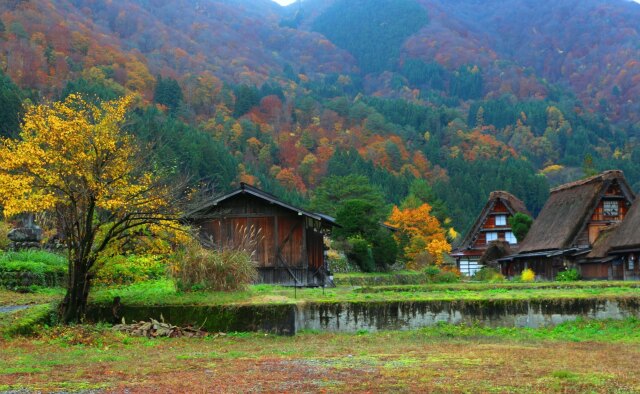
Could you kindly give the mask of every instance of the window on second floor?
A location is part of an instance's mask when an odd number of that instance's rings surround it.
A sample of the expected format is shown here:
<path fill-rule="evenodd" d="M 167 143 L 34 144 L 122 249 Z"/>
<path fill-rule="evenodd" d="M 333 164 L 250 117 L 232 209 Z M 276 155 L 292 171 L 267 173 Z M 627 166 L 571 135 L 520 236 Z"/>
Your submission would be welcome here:
<path fill-rule="evenodd" d="M 505 235 L 505 240 L 510 244 L 517 244 L 517 239 L 513 233 L 514 232 L 506 232 Z"/>
<path fill-rule="evenodd" d="M 497 215 L 495 218 L 495 222 L 496 226 L 506 226 L 507 224 L 507 216 L 505 215 Z"/>
<path fill-rule="evenodd" d="M 603 203 L 603 215 L 606 217 L 615 217 L 619 216 L 619 202 L 617 201 L 606 201 L 606 199 Z"/>
<path fill-rule="evenodd" d="M 496 232 L 487 232 L 486 235 L 486 242 L 487 244 L 492 241 L 494 241 L 498 239 L 498 233 Z"/>

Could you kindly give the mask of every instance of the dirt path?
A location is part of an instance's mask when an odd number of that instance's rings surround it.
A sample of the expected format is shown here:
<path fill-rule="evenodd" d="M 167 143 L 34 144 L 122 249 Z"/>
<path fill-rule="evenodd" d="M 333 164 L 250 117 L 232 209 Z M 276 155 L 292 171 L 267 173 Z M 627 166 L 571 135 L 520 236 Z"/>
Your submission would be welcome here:
<path fill-rule="evenodd" d="M 8 313 L 12 312 L 26 309 L 34 305 L 10 305 L 8 306 L 0 306 L 0 313 Z"/>

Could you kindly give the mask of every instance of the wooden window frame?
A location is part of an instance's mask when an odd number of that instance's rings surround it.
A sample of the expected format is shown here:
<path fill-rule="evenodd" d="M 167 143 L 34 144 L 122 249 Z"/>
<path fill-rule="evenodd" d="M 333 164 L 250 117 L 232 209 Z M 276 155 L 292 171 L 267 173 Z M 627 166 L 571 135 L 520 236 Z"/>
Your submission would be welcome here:
<path fill-rule="evenodd" d="M 620 214 L 620 205 L 619 201 L 615 200 L 604 200 L 603 203 L 603 216 L 611 218 L 612 217 L 618 217 Z M 615 211 L 609 210 L 607 210 L 607 205 L 610 204 L 612 208 L 615 203 Z M 613 215 L 612 212 L 616 212 Z"/>

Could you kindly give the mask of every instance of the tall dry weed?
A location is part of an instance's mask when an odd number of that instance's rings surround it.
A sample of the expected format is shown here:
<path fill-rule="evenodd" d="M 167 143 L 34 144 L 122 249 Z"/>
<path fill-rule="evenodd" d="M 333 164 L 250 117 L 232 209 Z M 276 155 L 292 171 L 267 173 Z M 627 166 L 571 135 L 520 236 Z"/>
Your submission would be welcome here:
<path fill-rule="evenodd" d="M 257 247 L 262 238 L 261 231 L 253 227 L 237 226 L 235 230 L 235 237 L 217 242 L 210 238 L 189 243 L 177 257 L 173 274 L 180 288 L 186 291 L 198 290 L 221 291 L 232 291 L 244 289 L 256 280 L 258 274 L 255 259 Z"/>

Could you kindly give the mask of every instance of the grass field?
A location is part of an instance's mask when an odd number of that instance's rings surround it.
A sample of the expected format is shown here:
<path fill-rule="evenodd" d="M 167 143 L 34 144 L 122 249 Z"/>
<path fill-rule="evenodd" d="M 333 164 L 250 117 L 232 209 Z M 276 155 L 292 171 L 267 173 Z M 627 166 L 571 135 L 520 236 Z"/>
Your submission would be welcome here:
<path fill-rule="evenodd" d="M 246 291 L 226 292 L 196 292 L 184 293 L 177 290 L 173 282 L 169 280 L 157 280 L 124 286 L 102 287 L 95 287 L 90 297 L 90 303 L 110 304 L 115 296 L 121 297 L 123 304 L 132 305 L 211 305 L 234 304 L 298 304 L 308 302 L 325 302 L 329 303 L 346 302 L 413 301 L 517 300 L 536 299 L 601 298 L 640 297 L 640 282 L 552 282 L 530 283 L 463 283 L 393 286 L 363 287 L 340 287 L 327 289 L 315 288 L 296 289 L 267 285 L 250 286 Z M 23 294 L 0 288 L 0 306 L 45 303 L 60 301 L 65 291 L 59 288 L 37 288 L 35 292 Z"/>
<path fill-rule="evenodd" d="M 309 332 L 293 337 L 283 337 L 261 334 L 231 334 L 198 339 L 157 339 L 135 338 L 112 332 L 102 326 L 46 329 L 37 337 L 0 340 L 0 390 L 67 391 L 96 389 L 111 392 L 147 393 L 220 392 L 224 393 L 249 392 L 459 392 L 580 393 L 584 392 L 623 393 L 640 392 L 640 378 L 637 360 L 640 356 L 640 321 L 630 319 L 616 322 L 579 321 L 547 329 L 494 329 L 445 325 L 416 331 L 348 334 L 325 334 Z"/>
<path fill-rule="evenodd" d="M 91 298 L 91 302 L 109 304 L 115 296 L 121 297 L 123 304 L 136 305 L 209 305 L 232 304 L 292 304 L 310 302 L 326 302 L 331 303 L 348 302 L 415 301 L 515 300 L 532 299 L 640 297 L 640 285 L 636 282 L 617 282 L 612 284 L 604 282 L 580 282 L 575 284 L 559 283 L 533 284 L 451 284 L 416 286 L 395 286 L 387 288 L 364 288 L 340 287 L 329 289 L 296 289 L 263 285 L 251 286 L 248 290 L 230 293 L 218 292 L 202 292 L 184 293 L 178 292 L 171 281 L 163 280 L 121 287 L 96 289 Z"/>
<path fill-rule="evenodd" d="M 35 293 L 23 294 L 0 289 L 0 305 L 42 304 L 25 310 L 0 315 L 0 391 L 67 392 L 81 391 L 147 393 L 220 392 L 224 393 L 265 392 L 365 392 L 544 393 L 640 393 L 640 320 L 608 321 L 578 321 L 544 329 L 497 328 L 443 325 L 410 331 L 347 334 L 304 332 L 291 338 L 261 333 L 212 334 L 203 339 L 152 339 L 132 337 L 113 332 L 107 326 L 39 327 L 33 323 L 47 316 L 55 302 L 61 299 L 64 290 L 38 288 Z M 251 286 L 247 291 L 231 293 L 179 293 L 171 281 L 156 281 L 127 286 L 94 289 L 91 302 L 108 303 L 118 294 L 125 304 L 166 304 L 195 305 L 327 302 L 373 302 L 378 301 L 531 299 L 640 297 L 640 284 L 632 282 L 516 283 L 466 283 L 376 287 L 340 287 L 333 289 L 297 289 L 267 286 Z"/>

